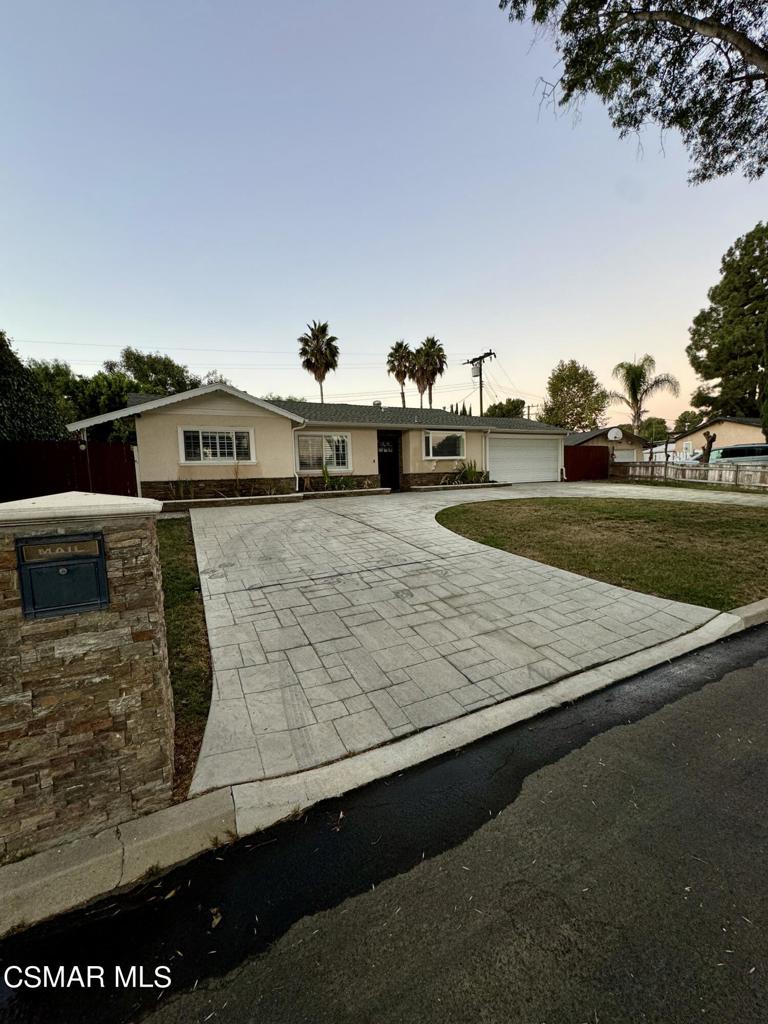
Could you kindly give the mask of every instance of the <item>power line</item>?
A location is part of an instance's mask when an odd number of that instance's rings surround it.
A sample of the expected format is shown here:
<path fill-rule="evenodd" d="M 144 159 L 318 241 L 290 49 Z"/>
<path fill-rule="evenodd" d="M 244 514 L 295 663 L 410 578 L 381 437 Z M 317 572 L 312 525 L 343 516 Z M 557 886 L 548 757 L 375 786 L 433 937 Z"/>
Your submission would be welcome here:
<path fill-rule="evenodd" d="M 46 341 L 34 339 L 19 339 L 13 338 L 13 345 L 42 345 L 50 347 L 62 346 L 67 347 L 74 347 L 122 349 L 126 347 L 137 348 L 138 344 L 142 346 L 139 350 L 152 348 L 154 350 L 161 348 L 168 351 L 186 351 L 208 353 L 212 349 L 204 347 L 183 346 L 161 342 L 150 343 L 144 342 L 130 345 L 123 343 L 97 343 L 73 341 Z M 248 348 L 237 349 L 229 348 L 225 351 L 229 353 L 260 355 L 286 355 L 286 348 L 267 350 Z M 371 355 L 372 353 L 360 350 L 351 350 L 353 354 L 366 355 Z M 454 358 L 460 359 L 468 353 L 463 352 L 454 354 Z M 350 350 L 344 350 L 347 355 Z"/>
<path fill-rule="evenodd" d="M 517 387 L 503 364 L 497 359 L 497 365 L 509 382 L 511 388 L 511 392 L 507 392 L 513 397 L 522 396 L 537 398 L 544 401 L 545 397 L 539 394 L 527 392 Z"/>

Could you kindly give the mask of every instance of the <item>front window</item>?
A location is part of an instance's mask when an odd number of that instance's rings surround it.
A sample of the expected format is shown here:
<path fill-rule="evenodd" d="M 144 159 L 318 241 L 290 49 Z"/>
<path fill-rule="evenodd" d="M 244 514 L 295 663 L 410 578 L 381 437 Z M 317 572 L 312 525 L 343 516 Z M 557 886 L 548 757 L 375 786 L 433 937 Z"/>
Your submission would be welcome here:
<path fill-rule="evenodd" d="M 187 428 L 182 431 L 182 453 L 184 462 L 201 462 L 205 461 L 225 462 L 252 461 L 252 442 L 250 430 L 216 430 Z"/>
<path fill-rule="evenodd" d="M 350 451 L 349 434 L 315 434 L 299 433 L 297 437 L 298 469 L 303 473 L 321 472 L 324 467 L 330 470 L 348 470 L 350 466 Z"/>
<path fill-rule="evenodd" d="M 465 433 L 428 431 L 424 435 L 424 455 L 426 459 L 460 459 L 465 457 Z"/>

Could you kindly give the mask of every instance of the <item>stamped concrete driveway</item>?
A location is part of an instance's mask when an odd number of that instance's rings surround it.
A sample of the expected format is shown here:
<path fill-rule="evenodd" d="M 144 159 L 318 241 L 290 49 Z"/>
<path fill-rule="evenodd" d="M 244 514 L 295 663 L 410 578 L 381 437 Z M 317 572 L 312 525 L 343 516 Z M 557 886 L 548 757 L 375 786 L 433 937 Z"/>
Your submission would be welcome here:
<path fill-rule="evenodd" d="M 195 510 L 192 520 L 214 668 L 213 701 L 191 792 L 199 793 L 218 786 L 284 775 L 333 761 L 538 688 L 550 682 L 679 636 L 714 618 L 715 611 L 636 593 L 477 544 L 446 530 L 434 521 L 437 510 L 458 502 L 541 496 L 610 496 L 768 505 L 764 496 L 599 484 L 538 484 L 466 491 L 430 492 Z"/>

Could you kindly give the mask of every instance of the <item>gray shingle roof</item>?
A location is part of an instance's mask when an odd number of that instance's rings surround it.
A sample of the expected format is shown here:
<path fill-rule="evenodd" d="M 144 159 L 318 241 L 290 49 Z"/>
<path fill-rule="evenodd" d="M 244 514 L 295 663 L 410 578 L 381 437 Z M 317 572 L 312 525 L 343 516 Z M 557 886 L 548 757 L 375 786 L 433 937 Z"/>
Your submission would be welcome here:
<path fill-rule="evenodd" d="M 541 433 L 566 434 L 561 428 L 523 418 L 463 416 L 439 409 L 426 409 L 331 403 L 324 404 L 289 400 L 270 400 L 270 404 L 300 416 L 312 424 L 341 426 L 366 425 L 384 427 L 410 428 L 415 427 L 454 427 L 464 429 L 486 429 L 506 431 L 525 431 Z"/>
<path fill-rule="evenodd" d="M 687 430 L 676 435 L 676 439 L 681 439 L 695 432 L 706 428 L 718 422 L 733 423 L 761 428 L 761 420 L 758 418 L 733 416 L 715 416 Z"/>
<path fill-rule="evenodd" d="M 605 431 L 601 429 L 591 431 L 568 433 L 564 443 L 568 446 L 577 445 L 602 435 Z"/>

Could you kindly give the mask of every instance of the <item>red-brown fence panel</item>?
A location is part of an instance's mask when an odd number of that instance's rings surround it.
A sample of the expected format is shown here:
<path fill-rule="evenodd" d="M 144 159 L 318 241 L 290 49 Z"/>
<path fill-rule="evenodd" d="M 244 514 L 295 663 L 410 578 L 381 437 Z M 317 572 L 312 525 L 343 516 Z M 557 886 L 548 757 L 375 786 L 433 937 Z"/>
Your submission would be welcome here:
<path fill-rule="evenodd" d="M 131 445 L 91 441 L 86 445 L 76 440 L 61 441 L 40 441 L 0 442 L 0 501 L 9 501 L 74 490 L 118 494 L 133 496 L 137 495 L 135 463 Z"/>
<path fill-rule="evenodd" d="M 578 481 L 607 479 L 609 475 L 610 463 L 610 450 L 608 446 L 598 445 L 566 445 L 564 449 L 564 459 L 566 479 L 571 482 Z"/>

